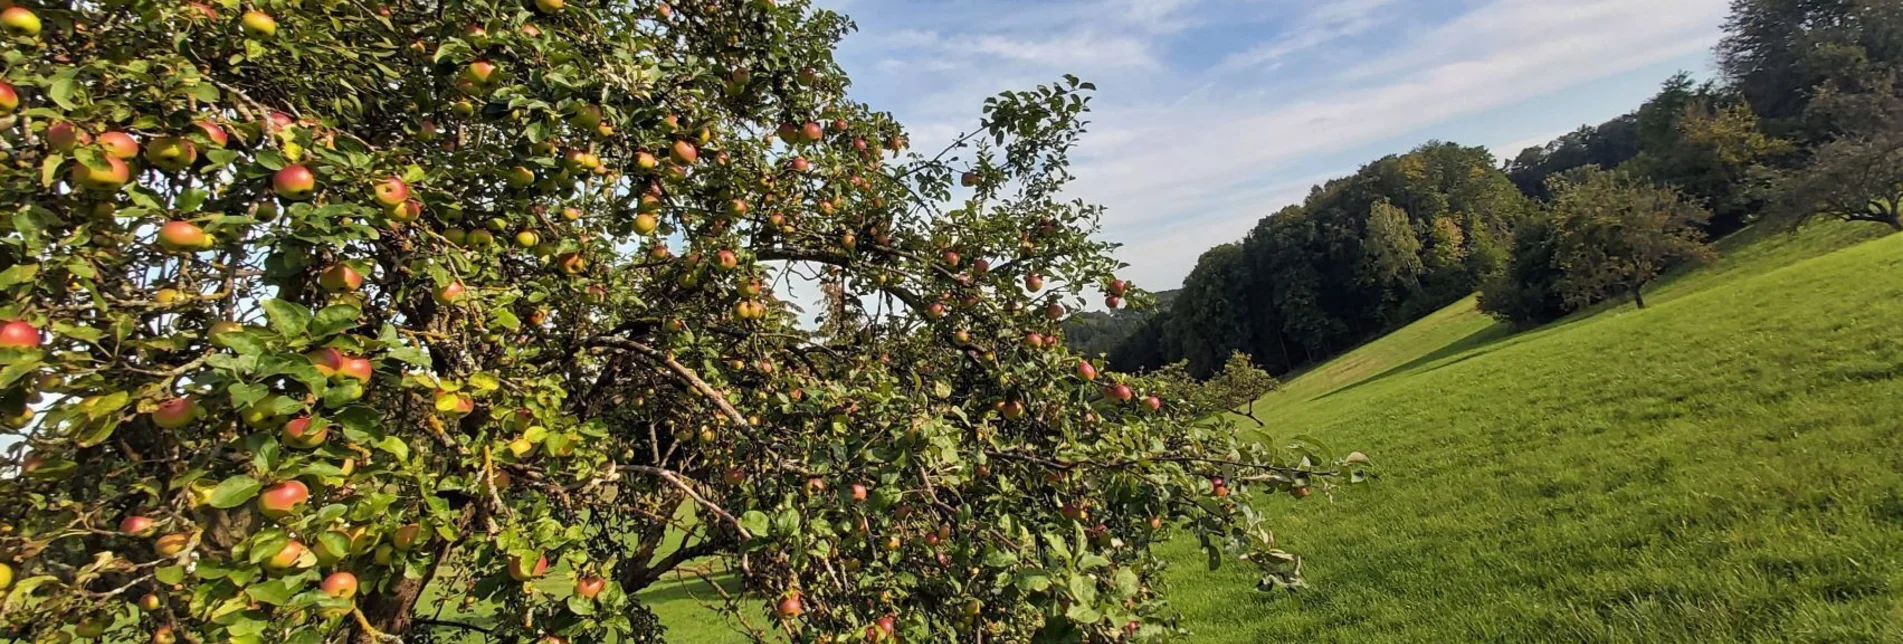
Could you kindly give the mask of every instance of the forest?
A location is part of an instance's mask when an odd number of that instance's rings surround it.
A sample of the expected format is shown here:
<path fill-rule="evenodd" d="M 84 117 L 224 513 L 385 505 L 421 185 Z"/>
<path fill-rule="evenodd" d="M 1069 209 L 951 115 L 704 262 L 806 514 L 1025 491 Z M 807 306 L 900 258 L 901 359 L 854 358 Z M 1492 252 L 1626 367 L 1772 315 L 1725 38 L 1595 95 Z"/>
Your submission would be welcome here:
<path fill-rule="evenodd" d="M 1787 0 L 1738 0 L 1718 49 L 1719 77 L 1702 83 L 1681 71 L 1632 112 L 1580 129 L 1505 160 L 1496 159 L 1484 148 L 1437 141 L 1370 162 L 1353 174 L 1314 187 L 1303 202 L 1266 215 L 1243 239 L 1204 251 L 1176 296 L 1145 312 L 1075 318 L 1070 327 L 1072 347 L 1105 353 L 1114 369 L 1140 372 L 1183 360 L 1197 377 L 1207 377 L 1237 350 L 1271 373 L 1282 374 L 1319 363 L 1479 290 L 1482 309 L 1515 325 L 1539 325 L 1608 299 L 1630 297 L 1642 303 L 1644 285 L 1674 266 L 1711 259 L 1711 243 L 1752 224 L 1791 229 L 1817 216 L 1903 227 L 1897 213 L 1903 169 L 1903 8 L 1887 2 L 1794 2 Z"/>

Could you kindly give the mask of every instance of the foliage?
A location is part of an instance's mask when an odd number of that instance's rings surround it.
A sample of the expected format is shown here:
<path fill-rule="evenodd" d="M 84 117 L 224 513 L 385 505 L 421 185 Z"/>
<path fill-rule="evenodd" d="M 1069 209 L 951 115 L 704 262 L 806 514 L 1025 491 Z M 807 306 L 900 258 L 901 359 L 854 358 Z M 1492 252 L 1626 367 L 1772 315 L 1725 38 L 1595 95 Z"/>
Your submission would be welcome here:
<path fill-rule="evenodd" d="M 1167 311 L 1180 290 L 1151 292 L 1152 304 L 1142 307 L 1129 306 L 1107 311 L 1082 311 L 1065 320 L 1063 327 L 1065 346 L 1082 355 L 1091 356 L 1105 355 L 1113 351 L 1160 311 Z"/>
<path fill-rule="evenodd" d="M 848 20 L 800 2 L 500 2 L 299 5 L 118 0 L 34 8 L 45 29 L 8 31 L 2 139 L 17 161 L 0 171 L 5 335 L 0 360 L 10 451 L 0 486 L 0 557 L 17 577 L 0 608 L 8 638 L 53 642 L 75 633 L 121 641 L 391 641 L 420 634 L 421 595 L 488 606 L 500 641 L 647 641 L 659 634 L 634 593 L 690 558 L 725 560 L 746 590 L 724 608 L 743 620 L 773 606 L 776 620 L 748 628 L 821 639 L 1157 639 L 1170 632 L 1150 546 L 1181 530 L 1220 555 L 1278 561 L 1249 490 L 1319 486 L 1334 469 L 1317 452 L 1243 444 L 1171 379 L 1102 373 L 1058 346 L 1059 322 L 1118 267 L 1094 234 L 1100 209 L 1060 198 L 1093 87 L 1074 79 L 988 100 L 982 125 L 933 158 L 910 153 L 899 124 L 843 97 L 848 80 L 830 60 Z M 774 293 L 793 280 L 817 281 L 841 294 L 815 333 Z M 961 172 L 974 189 L 946 210 Z M 702 520 L 676 523 L 682 505 Z"/>
<path fill-rule="evenodd" d="M 1817 98 L 1827 93 L 1847 94 L 1884 93 L 1894 97 L 1903 87 L 1894 82 L 1903 72 L 1903 8 L 1888 0 L 1733 0 L 1717 55 L 1726 79 L 1764 119 L 1772 133 L 1813 145 L 1830 139 L 1835 128 L 1828 116 L 1812 112 Z"/>
<path fill-rule="evenodd" d="M 1224 364 L 1222 369 L 1202 384 L 1203 394 L 1212 407 L 1234 411 L 1241 409 L 1240 413 L 1262 425 L 1261 421 L 1255 417 L 1252 402 L 1264 395 L 1279 388 L 1280 382 L 1274 377 L 1256 366 L 1249 356 L 1238 351 L 1231 354 Z"/>
<path fill-rule="evenodd" d="M 1866 135 L 1851 135 L 1826 143 L 1815 150 L 1807 166 L 1789 173 L 1782 184 L 1782 194 L 1773 214 L 1781 224 L 1794 227 L 1819 216 L 1855 221 L 1882 223 L 1894 230 L 1903 230 L 1903 218 L 1898 211 L 1903 205 L 1903 119 L 1899 119 L 1896 127 L 1887 127 Z"/>
<path fill-rule="evenodd" d="M 1573 309 L 1621 293 L 1630 293 L 1638 307 L 1644 308 L 1642 288 L 1666 269 L 1680 262 L 1708 260 L 1713 253 L 1698 227 L 1710 217 L 1709 211 L 1687 201 L 1673 189 L 1656 186 L 1615 171 L 1610 173 L 1591 168 L 1555 180 L 1553 209 L 1557 233 L 1553 260 L 1561 275 L 1555 288 Z"/>
<path fill-rule="evenodd" d="M 1482 284 L 1478 296 L 1478 310 L 1523 328 L 1559 319 L 1573 310 L 1560 294 L 1559 283 L 1563 276 L 1557 264 L 1558 231 L 1553 218 L 1542 213 L 1524 219 L 1514 230 L 1510 252 L 1511 258 L 1506 268 Z"/>

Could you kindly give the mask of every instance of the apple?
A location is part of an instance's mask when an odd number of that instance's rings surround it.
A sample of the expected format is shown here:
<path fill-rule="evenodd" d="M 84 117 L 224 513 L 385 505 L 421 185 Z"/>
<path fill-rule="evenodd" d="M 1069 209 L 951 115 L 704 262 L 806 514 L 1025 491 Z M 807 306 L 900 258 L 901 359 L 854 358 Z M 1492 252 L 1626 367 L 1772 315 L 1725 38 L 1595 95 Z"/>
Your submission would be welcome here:
<path fill-rule="evenodd" d="M 485 86 L 498 79 L 497 77 L 498 69 L 496 65 L 486 59 L 472 62 L 467 65 L 462 73 L 462 78 L 477 86 Z"/>
<path fill-rule="evenodd" d="M 313 419 L 306 417 L 300 417 L 287 422 L 282 429 L 283 442 L 293 447 L 307 449 L 317 447 L 323 443 L 328 433 L 328 424 L 320 423 L 313 427 Z"/>
<path fill-rule="evenodd" d="M 277 171 L 272 178 L 273 191 L 280 197 L 288 200 L 299 201 L 309 199 L 315 191 L 316 181 L 314 173 L 304 164 L 289 164 Z"/>
<path fill-rule="evenodd" d="M 1112 281 L 1108 286 L 1108 290 L 1112 296 L 1122 296 L 1126 294 L 1128 283 L 1124 280 L 1118 279 Z"/>
<path fill-rule="evenodd" d="M 20 320 L 12 320 L 0 325 L 0 348 L 8 349 L 21 348 L 32 348 L 40 346 L 42 341 L 39 329 L 30 323 Z"/>
<path fill-rule="evenodd" d="M 78 146 L 90 142 L 90 136 L 73 123 L 65 121 L 59 121 L 48 126 L 45 135 L 50 146 L 55 150 L 61 152 L 70 152 Z"/>
<path fill-rule="evenodd" d="M 290 540 L 281 547 L 279 551 L 264 561 L 263 565 L 266 569 L 280 571 L 289 569 L 297 565 L 298 561 L 308 550 L 302 543 L 296 540 Z"/>
<path fill-rule="evenodd" d="M 146 593 L 141 596 L 137 602 L 138 607 L 143 611 L 150 613 L 158 611 L 161 607 L 162 601 L 155 593 Z"/>
<path fill-rule="evenodd" d="M 154 629 L 151 639 L 151 644 L 176 644 L 178 640 L 177 635 L 171 625 L 160 625 Z"/>
<path fill-rule="evenodd" d="M 1005 417 L 1012 419 L 1021 418 L 1025 413 L 1025 407 L 1022 401 L 1014 400 L 1010 400 L 1005 403 L 1002 410 Z"/>
<path fill-rule="evenodd" d="M 823 137 L 823 127 L 818 123 L 809 121 L 802 126 L 801 131 L 802 138 L 808 142 L 815 142 L 820 141 Z"/>
<path fill-rule="evenodd" d="M 189 535 L 177 533 L 159 536 L 154 543 L 154 549 L 157 554 L 163 557 L 174 557 L 183 552 L 191 544 Z"/>
<path fill-rule="evenodd" d="M 896 616 L 889 613 L 877 619 L 870 629 L 876 629 L 880 634 L 880 638 L 891 638 L 895 632 L 896 628 Z"/>
<path fill-rule="evenodd" d="M 1224 497 L 1228 496 L 1230 492 L 1226 485 L 1226 481 L 1221 477 L 1213 477 L 1210 479 L 1211 489 L 1211 495 L 1218 497 Z"/>
<path fill-rule="evenodd" d="M 1132 399 L 1134 395 L 1133 391 L 1127 385 L 1121 384 L 1115 384 L 1105 388 L 1104 392 L 1105 396 L 1114 400 L 1121 402 L 1126 402 Z"/>
<path fill-rule="evenodd" d="M 569 275 L 578 275 L 584 272 L 587 266 L 586 259 L 578 253 L 568 253 L 561 256 L 557 259 L 557 265 L 563 272 Z"/>
<path fill-rule="evenodd" d="M 565 0 L 535 0 L 535 5 L 538 10 L 544 13 L 555 13 L 561 11 L 565 5 Z"/>
<path fill-rule="evenodd" d="M 374 198 L 381 205 L 392 208 L 404 204 L 410 197 L 410 190 L 407 184 L 399 178 L 391 177 L 376 183 L 373 187 Z"/>
<path fill-rule="evenodd" d="M 150 415 L 155 425 L 165 429 L 177 429 L 188 425 L 197 419 L 199 408 L 195 401 L 188 397 L 179 397 L 160 402 Z"/>
<path fill-rule="evenodd" d="M 308 352 L 306 356 L 320 374 L 327 377 L 336 375 L 349 358 L 335 348 L 326 347 Z"/>
<path fill-rule="evenodd" d="M 605 580 L 599 577 L 590 576 L 577 579 L 574 591 L 576 595 L 589 599 L 593 599 L 604 589 L 606 584 Z"/>
<path fill-rule="evenodd" d="M 132 515 L 124 518 L 118 526 L 119 532 L 126 535 L 142 537 L 151 535 L 156 526 L 153 519 L 139 515 Z"/>
<path fill-rule="evenodd" d="M 1304 486 L 1292 487 L 1289 491 L 1290 495 L 1298 499 L 1306 498 L 1312 493 L 1311 488 Z"/>
<path fill-rule="evenodd" d="M 791 168 L 797 172 L 804 173 L 810 171 L 811 165 L 809 161 L 803 157 L 795 157 L 790 164 Z"/>
<path fill-rule="evenodd" d="M 96 143 L 100 145 L 107 156 L 122 160 L 130 160 L 136 158 L 139 154 L 139 146 L 137 142 L 131 135 L 121 131 L 109 131 L 99 135 L 96 139 Z"/>
<path fill-rule="evenodd" d="M 979 176 L 976 172 L 970 171 L 966 171 L 961 176 L 961 185 L 968 187 L 975 186 L 979 180 Z"/>
<path fill-rule="evenodd" d="M 861 483 L 853 483 L 850 488 L 851 499 L 855 502 L 863 503 L 867 500 L 869 491 L 867 487 Z"/>
<path fill-rule="evenodd" d="M 370 360 L 364 357 L 344 357 L 336 372 L 341 376 L 367 382 L 373 377 L 374 367 Z"/>
<path fill-rule="evenodd" d="M 13 113 L 19 106 L 20 101 L 18 93 L 14 86 L 4 81 L 0 81 L 0 116 L 9 115 Z"/>
<path fill-rule="evenodd" d="M 948 250 L 943 252 L 942 256 L 942 260 L 950 267 L 956 268 L 960 262 L 960 255 L 954 251 Z"/>
<path fill-rule="evenodd" d="M 186 169 L 196 161 L 198 156 L 195 146 L 188 140 L 177 137 L 169 136 L 155 139 L 146 147 L 145 157 L 153 166 L 165 171 L 174 172 Z"/>
<path fill-rule="evenodd" d="M 74 634 L 82 638 L 92 639 L 97 638 L 103 634 L 112 621 L 111 617 L 99 615 L 92 615 L 79 620 L 74 626 Z"/>
<path fill-rule="evenodd" d="M 454 281 L 437 290 L 434 296 L 435 301 L 441 304 L 453 304 L 461 300 L 466 295 L 466 289 L 464 285 L 461 281 Z"/>
<path fill-rule="evenodd" d="M 594 129 L 602 123 L 602 113 L 598 106 L 590 104 L 584 104 L 577 107 L 575 112 L 569 115 L 569 123 L 575 127 L 586 130 Z M 538 0 L 539 3 L 548 0 Z M 563 0 L 553 0 L 559 3 Z"/>
<path fill-rule="evenodd" d="M 82 163 L 75 163 L 70 172 L 70 178 L 75 185 L 85 190 L 115 191 L 130 182 L 132 174 L 130 168 L 123 159 L 107 155 L 104 159 L 108 167 L 103 170 L 96 170 Z"/>
<path fill-rule="evenodd" d="M 681 165 L 692 165 L 698 160 L 698 148 L 692 143 L 686 140 L 676 140 L 671 147 L 669 152 L 671 160 Z"/>
<path fill-rule="evenodd" d="M 1052 302 L 1045 307 L 1045 318 L 1055 321 L 1063 318 L 1066 312 L 1065 307 L 1058 303 Z"/>
<path fill-rule="evenodd" d="M 3 27 L 7 34 L 16 37 L 33 37 L 39 35 L 42 30 L 42 24 L 40 18 L 29 9 L 19 6 L 12 6 L 0 12 L 0 27 Z"/>
<path fill-rule="evenodd" d="M 215 147 L 223 148 L 227 146 L 229 141 L 228 135 L 221 127 L 209 120 L 202 120 L 195 123 L 205 137 L 207 141 Z"/>
<path fill-rule="evenodd" d="M 401 222 L 409 222 L 420 218 L 422 211 L 422 203 L 415 199 L 410 199 L 388 209 L 387 213 L 391 219 Z"/>
<path fill-rule="evenodd" d="M 1042 290 L 1044 284 L 1042 276 L 1035 273 L 1025 275 L 1024 281 L 1026 291 L 1035 292 Z"/>
<path fill-rule="evenodd" d="M 241 17 L 241 27 L 244 34 L 250 38 L 262 40 L 270 39 L 276 34 L 277 24 L 273 16 L 261 11 L 253 10 L 245 12 Z"/>
<path fill-rule="evenodd" d="M 721 249 L 716 254 L 717 265 L 722 269 L 729 270 L 736 268 L 738 264 L 737 256 L 732 250 L 726 249 Z"/>
<path fill-rule="evenodd" d="M 428 542 L 429 535 L 421 524 L 410 523 L 398 527 L 392 534 L 391 541 L 393 546 L 399 551 L 408 552 Z"/>
<path fill-rule="evenodd" d="M 355 575 L 349 572 L 340 571 L 329 574 L 320 584 L 320 590 L 325 594 L 332 597 L 342 599 L 350 599 L 357 593 L 359 584 Z"/>
<path fill-rule="evenodd" d="M 319 285 L 327 291 L 336 292 L 353 292 L 361 288 L 364 278 L 362 274 L 348 264 L 338 263 L 325 270 L 319 277 Z"/>
<path fill-rule="evenodd" d="M 1105 306 L 1110 309 L 1116 309 L 1121 307 L 1122 300 L 1119 296 L 1113 295 L 1105 297 Z"/>
<path fill-rule="evenodd" d="M 545 555 L 538 555 L 537 559 L 532 562 L 525 561 L 520 557 L 511 557 L 508 567 L 508 572 L 510 576 L 518 581 L 527 581 L 541 576 L 546 573 L 550 563 Z"/>
<path fill-rule="evenodd" d="M 1097 379 L 1097 370 L 1088 361 L 1080 361 L 1076 368 L 1077 375 L 1088 381 Z"/>
<path fill-rule="evenodd" d="M 310 495 L 308 487 L 300 481 L 294 479 L 279 483 L 265 490 L 258 498 L 258 505 L 266 516 L 277 517 L 288 515 L 308 500 Z"/>
<path fill-rule="evenodd" d="M 799 591 L 794 590 L 789 592 L 777 605 L 776 612 L 782 619 L 791 619 L 799 617 L 804 611 L 803 605 Z"/>

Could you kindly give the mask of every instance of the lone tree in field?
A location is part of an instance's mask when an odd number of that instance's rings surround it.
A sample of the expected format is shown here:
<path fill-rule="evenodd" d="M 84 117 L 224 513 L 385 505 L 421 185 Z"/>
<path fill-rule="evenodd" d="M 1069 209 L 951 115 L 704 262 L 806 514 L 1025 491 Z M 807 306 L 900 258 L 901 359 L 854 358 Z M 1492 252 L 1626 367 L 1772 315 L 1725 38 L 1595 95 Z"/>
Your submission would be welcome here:
<path fill-rule="evenodd" d="M 1620 172 L 1590 167 L 1553 178 L 1552 190 L 1555 196 L 1551 207 L 1556 220 L 1557 240 L 1553 262 L 1562 274 L 1555 287 L 1573 309 L 1623 293 L 1629 293 L 1638 308 L 1644 308 L 1643 288 L 1666 269 L 1682 262 L 1708 260 L 1714 253 L 1700 229 L 1710 217 L 1710 211 L 1690 201 L 1671 188 L 1655 185 Z"/>
<path fill-rule="evenodd" d="M 1280 382 L 1273 376 L 1256 366 L 1247 354 L 1237 351 L 1231 354 L 1220 371 L 1204 382 L 1202 386 L 1211 406 L 1241 414 L 1260 426 L 1264 423 L 1253 414 L 1253 402 L 1263 395 L 1280 388 Z"/>
<path fill-rule="evenodd" d="M 1848 134 L 1818 147 L 1806 167 L 1791 172 L 1782 185 L 1783 191 L 1773 214 L 1790 226 L 1797 226 L 1815 217 L 1823 217 L 1885 224 L 1893 230 L 1903 231 L 1903 115 L 1892 124 L 1864 132 Z"/>
<path fill-rule="evenodd" d="M 935 157 L 907 153 L 903 128 L 849 99 L 831 50 L 851 23 L 798 1 L 593 2 L 582 0 L 342 3 L 112 0 L 6 8 L 0 139 L 9 161 L 0 172 L 0 384 L 8 449 L 0 464 L 0 630 L 19 641 L 381 642 L 478 628 L 497 641 L 650 641 L 661 633 L 634 593 L 688 560 L 717 559 L 746 587 L 724 606 L 753 637 L 820 641 L 1156 640 L 1174 631 L 1156 591 L 1152 544 L 1178 531 L 1259 565 L 1280 583 L 1298 566 L 1270 543 L 1247 499 L 1250 488 L 1306 490 L 1337 470 L 1310 450 L 1268 450 L 1197 419 L 1210 412 L 1147 379 L 1104 373 L 1061 348 L 1058 325 L 1092 287 L 1122 293 L 1108 244 L 1092 240 L 1100 209 L 1060 198 L 1091 86 L 1073 80 L 989 100 L 981 126 Z M 790 279 L 816 279 L 848 295 L 819 332 L 804 330 L 779 293 Z M 440 608 L 480 604 L 483 625 L 435 622 Z"/>

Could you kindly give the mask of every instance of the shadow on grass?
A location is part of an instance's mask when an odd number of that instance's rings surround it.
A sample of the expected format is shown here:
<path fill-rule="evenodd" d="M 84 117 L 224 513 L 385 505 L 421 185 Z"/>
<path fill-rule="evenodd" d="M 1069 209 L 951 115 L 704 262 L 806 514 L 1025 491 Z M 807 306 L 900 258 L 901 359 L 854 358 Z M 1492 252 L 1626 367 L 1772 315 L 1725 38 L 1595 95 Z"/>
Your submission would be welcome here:
<path fill-rule="evenodd" d="M 1314 400 L 1322 400 L 1411 370 L 1452 356 L 1486 347 L 1513 335 L 1514 331 L 1510 325 L 1503 323 L 1496 323 L 1466 336 L 1425 355 L 1372 376 L 1317 396 Z M 1490 353 L 1492 348 L 1462 357 L 1448 365 Z"/>
<path fill-rule="evenodd" d="M 715 583 L 730 594 L 740 593 L 743 585 L 737 575 L 727 571 L 702 576 L 689 574 L 667 577 L 665 581 L 659 582 L 637 593 L 638 598 L 651 605 L 664 602 L 681 601 L 715 603 L 721 602 L 721 593 L 714 588 Z"/>

